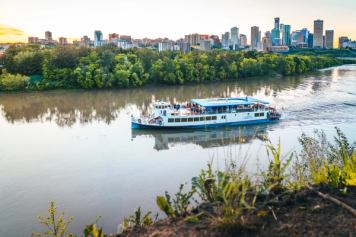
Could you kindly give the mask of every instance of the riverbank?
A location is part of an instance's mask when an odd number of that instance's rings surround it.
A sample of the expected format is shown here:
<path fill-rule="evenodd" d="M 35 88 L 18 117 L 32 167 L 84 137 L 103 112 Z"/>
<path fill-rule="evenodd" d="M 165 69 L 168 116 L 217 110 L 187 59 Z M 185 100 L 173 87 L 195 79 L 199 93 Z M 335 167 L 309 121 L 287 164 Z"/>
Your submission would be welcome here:
<path fill-rule="evenodd" d="M 292 75 L 298 75 L 324 68 L 340 65 L 344 62 L 331 56 L 299 55 L 283 55 L 253 51 L 227 51 L 219 50 L 190 52 L 185 54 L 173 51 L 161 52 L 145 49 L 135 49 L 123 51 L 114 46 L 110 45 L 96 48 L 58 47 L 51 49 L 42 49 L 35 46 L 27 45 L 25 46 L 13 46 L 7 49 L 1 60 L 4 65 L 0 79 L 0 90 L 14 91 L 76 88 L 91 89 L 114 88 L 128 88 L 139 87 L 150 84 L 158 84 L 179 85 L 189 83 L 202 83 L 210 81 L 241 80 L 247 80 L 252 77 L 275 75 L 287 76 Z"/>
<path fill-rule="evenodd" d="M 167 219 L 158 221 L 151 226 L 143 228 L 134 228 L 117 236 L 122 237 L 156 236 L 165 237 L 171 237 L 175 236 L 180 237 L 186 236 L 209 237 L 257 236 L 263 236 L 267 237 L 274 236 L 353 236 L 356 231 L 356 217 L 344 208 L 318 195 L 316 192 L 321 192 L 337 199 L 355 209 L 356 209 L 356 187 L 349 187 L 346 194 L 341 193 L 340 190 L 326 186 L 315 186 L 313 191 L 308 189 L 304 189 L 279 196 L 278 200 L 262 210 L 256 211 L 244 216 L 244 223 L 237 225 L 227 226 L 215 224 L 213 220 L 218 218 L 221 207 L 207 203 L 201 204 L 198 208 L 194 209 L 190 215 L 195 215 L 199 213 L 203 213 L 197 221 L 187 221 L 183 218 L 173 220 Z M 257 200 L 256 206 L 263 205 L 262 200 Z"/>

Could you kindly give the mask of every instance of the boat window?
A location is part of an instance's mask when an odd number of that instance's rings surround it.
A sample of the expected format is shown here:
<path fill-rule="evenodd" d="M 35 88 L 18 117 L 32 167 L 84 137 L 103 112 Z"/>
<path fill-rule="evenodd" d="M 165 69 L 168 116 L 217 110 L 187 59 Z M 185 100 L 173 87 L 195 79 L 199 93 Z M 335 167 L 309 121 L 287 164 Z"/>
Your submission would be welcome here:
<path fill-rule="evenodd" d="M 180 118 L 175 118 L 174 122 L 175 121 L 176 122 L 180 122 Z"/>
<path fill-rule="evenodd" d="M 263 118 L 264 114 L 265 113 L 260 113 L 260 117 L 261 115 Z"/>
<path fill-rule="evenodd" d="M 212 116 L 212 120 L 217 120 L 217 116 Z"/>
<path fill-rule="evenodd" d="M 187 122 L 187 118 L 181 118 L 181 122 Z"/>
<path fill-rule="evenodd" d="M 199 117 L 194 117 L 194 121 L 199 121 Z"/>
<path fill-rule="evenodd" d="M 188 118 L 188 122 L 193 122 L 193 118 Z"/>
<path fill-rule="evenodd" d="M 255 113 L 255 117 L 259 117 L 259 113 Z"/>
<path fill-rule="evenodd" d="M 206 119 L 207 120 L 211 120 L 211 116 L 207 116 Z"/>
<path fill-rule="evenodd" d="M 205 117 L 200 117 L 200 121 L 205 121 Z"/>
<path fill-rule="evenodd" d="M 169 123 L 173 123 L 174 121 L 174 119 L 173 118 L 169 118 L 168 121 Z"/>

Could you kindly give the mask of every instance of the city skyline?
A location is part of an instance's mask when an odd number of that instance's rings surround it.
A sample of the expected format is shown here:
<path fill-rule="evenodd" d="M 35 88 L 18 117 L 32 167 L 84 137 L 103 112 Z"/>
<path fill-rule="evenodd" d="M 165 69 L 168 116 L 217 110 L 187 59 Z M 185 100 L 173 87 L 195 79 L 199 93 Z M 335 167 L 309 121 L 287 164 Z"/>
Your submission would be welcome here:
<path fill-rule="evenodd" d="M 264 1 L 252 0 L 248 2 L 227 0 L 219 1 L 204 1 L 198 0 L 191 4 L 187 1 L 165 3 L 161 0 L 146 1 L 138 0 L 130 2 L 105 0 L 100 2 L 79 0 L 69 5 L 69 1 L 65 0 L 60 3 L 41 0 L 35 0 L 29 3 L 23 0 L 4 0 L 1 4 L 4 10 L 0 17 L 0 42 L 9 42 L 19 41 L 26 42 L 28 36 L 42 36 L 45 31 L 49 30 L 53 32 L 53 39 L 64 37 L 78 39 L 85 35 L 92 37 L 94 30 L 102 30 L 106 39 L 109 33 L 115 33 L 131 35 L 135 38 L 159 38 L 167 37 L 173 39 L 179 39 L 190 33 L 213 34 L 221 35 L 233 26 L 237 26 L 240 33 L 248 35 L 252 26 L 259 26 L 262 34 L 273 27 L 273 18 L 277 16 L 281 18 L 283 23 L 292 26 L 292 31 L 307 28 L 312 31 L 315 19 L 324 19 L 324 30 L 333 29 L 335 32 L 334 43 L 339 36 L 348 36 L 356 39 L 356 33 L 351 23 L 356 21 L 356 17 L 351 14 L 356 7 L 356 2 L 349 0 L 336 1 L 332 0 L 316 0 L 311 3 L 303 0 L 291 10 L 290 5 L 279 0 L 275 1 Z M 10 14 L 16 11 L 16 14 Z"/>

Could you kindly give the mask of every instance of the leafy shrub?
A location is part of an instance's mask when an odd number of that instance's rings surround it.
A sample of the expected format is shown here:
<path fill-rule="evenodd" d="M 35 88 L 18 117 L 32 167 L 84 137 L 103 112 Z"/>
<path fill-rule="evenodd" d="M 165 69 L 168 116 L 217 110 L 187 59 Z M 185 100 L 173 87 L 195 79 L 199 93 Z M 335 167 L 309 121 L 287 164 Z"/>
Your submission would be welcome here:
<path fill-rule="evenodd" d="M 254 208 L 257 196 L 255 191 L 254 186 L 251 182 L 248 177 L 242 177 L 229 181 L 226 185 L 223 191 L 223 212 L 221 216 L 217 218 L 216 217 L 217 221 L 225 225 L 241 225 L 245 224 L 245 220 L 243 217 L 246 212 L 252 211 L 256 208 Z"/>
<path fill-rule="evenodd" d="M 345 135 L 337 127 L 336 129 L 337 134 L 334 138 L 335 142 L 334 144 L 329 143 L 326 138 L 325 133 L 317 130 L 314 133 L 316 137 L 311 137 L 303 134 L 299 140 L 303 148 L 301 154 L 300 153 L 301 159 L 299 166 L 303 169 L 307 179 L 316 184 L 327 184 L 338 188 L 342 188 L 348 186 L 356 186 L 356 154 L 355 150 L 356 144 L 350 145 Z"/>
<path fill-rule="evenodd" d="M 29 77 L 18 74 L 10 74 L 6 72 L 6 69 L 0 76 L 0 90 L 12 91 L 17 90 L 22 90 L 26 88 L 28 84 L 29 80 Z"/>
<path fill-rule="evenodd" d="M 191 204 L 192 198 L 195 192 L 196 192 L 194 188 L 191 190 L 187 192 L 183 192 L 184 185 L 182 184 L 181 183 L 179 190 L 175 195 L 175 198 L 172 199 L 168 192 L 165 192 L 165 196 L 157 196 L 156 201 L 157 205 L 169 218 L 182 217 L 187 215 L 189 210 L 189 205 Z"/>
<path fill-rule="evenodd" d="M 196 189 L 199 196 L 203 201 L 211 202 L 211 203 L 223 200 L 223 193 L 224 189 L 232 177 L 229 173 L 221 171 L 212 171 L 212 165 L 208 164 L 207 170 L 202 169 L 198 177 L 192 177 L 192 185 L 194 189 Z"/>

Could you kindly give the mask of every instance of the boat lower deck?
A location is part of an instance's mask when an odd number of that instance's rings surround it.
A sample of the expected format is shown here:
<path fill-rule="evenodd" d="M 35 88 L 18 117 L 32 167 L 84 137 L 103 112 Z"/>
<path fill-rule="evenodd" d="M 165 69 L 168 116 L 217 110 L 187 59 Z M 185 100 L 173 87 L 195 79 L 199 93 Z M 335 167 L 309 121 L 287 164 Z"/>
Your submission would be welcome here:
<path fill-rule="evenodd" d="M 244 125 L 261 124 L 270 123 L 278 120 L 270 119 L 259 119 L 257 120 L 238 121 L 236 122 L 217 123 L 207 124 L 192 125 L 172 126 L 164 126 L 156 124 L 141 124 L 136 122 L 132 122 L 131 124 L 132 126 L 131 127 L 135 129 L 139 128 L 142 129 L 172 129 L 193 128 L 212 128 L 216 127 L 237 126 Z"/>

